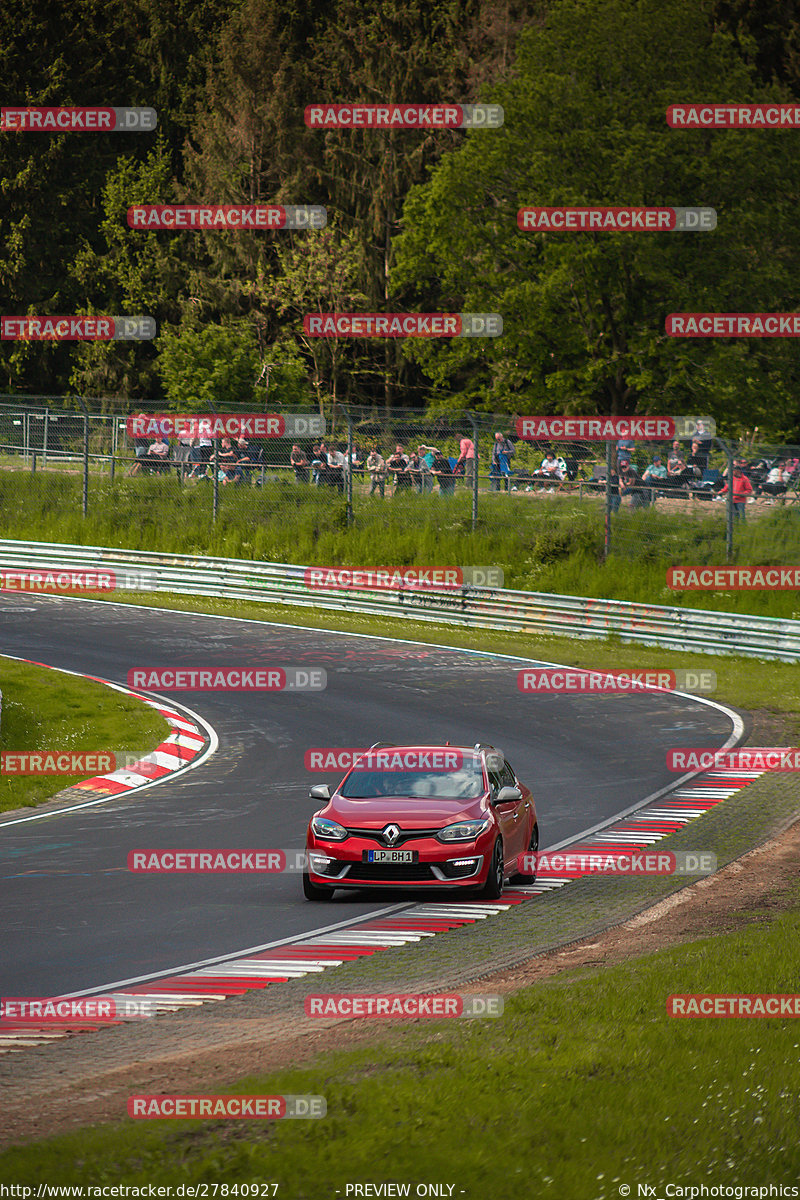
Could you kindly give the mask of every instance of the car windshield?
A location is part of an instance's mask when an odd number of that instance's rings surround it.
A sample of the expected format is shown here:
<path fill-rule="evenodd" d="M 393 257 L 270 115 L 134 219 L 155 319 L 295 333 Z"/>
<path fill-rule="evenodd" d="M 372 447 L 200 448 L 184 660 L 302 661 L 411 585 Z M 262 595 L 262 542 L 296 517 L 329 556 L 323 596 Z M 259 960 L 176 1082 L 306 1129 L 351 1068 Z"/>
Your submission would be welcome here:
<path fill-rule="evenodd" d="M 353 770 L 339 789 L 340 795 L 349 798 L 394 797 L 426 799 L 477 799 L 485 790 L 482 768 L 478 762 L 469 762 L 457 769 L 441 770 Z"/>

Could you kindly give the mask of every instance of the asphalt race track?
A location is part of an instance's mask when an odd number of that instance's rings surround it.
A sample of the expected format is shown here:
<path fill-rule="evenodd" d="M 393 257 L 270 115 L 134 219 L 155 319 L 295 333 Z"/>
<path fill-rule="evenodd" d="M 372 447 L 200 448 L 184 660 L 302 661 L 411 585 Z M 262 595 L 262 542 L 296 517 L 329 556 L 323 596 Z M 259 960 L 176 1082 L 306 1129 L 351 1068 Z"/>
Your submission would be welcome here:
<path fill-rule="evenodd" d="M 178 692 L 162 694 L 187 706 L 214 727 L 220 748 L 205 764 L 173 781 L 95 807 L 15 824 L 0 814 L 0 901 L 3 917 L 0 995 L 38 996 L 95 989 L 285 939 L 420 897 L 418 893 L 339 893 L 331 903 L 304 902 L 299 874 L 133 875 L 126 868 L 127 853 L 133 849 L 302 848 L 308 815 L 319 805 L 308 799 L 309 785 L 334 778 L 305 771 L 304 754 L 309 747 L 370 745 L 374 741 L 492 743 L 502 747 L 537 799 L 543 848 L 563 841 L 632 806 L 679 778 L 665 769 L 665 752 L 669 746 L 720 746 L 729 739 L 733 723 L 725 711 L 684 697 L 664 695 L 558 697 L 520 694 L 515 678 L 521 662 L 455 650 L 243 621 L 49 597 L 17 596 L 0 600 L 0 652 L 124 683 L 130 668 L 320 666 L 328 672 L 328 690 L 314 693 Z"/>

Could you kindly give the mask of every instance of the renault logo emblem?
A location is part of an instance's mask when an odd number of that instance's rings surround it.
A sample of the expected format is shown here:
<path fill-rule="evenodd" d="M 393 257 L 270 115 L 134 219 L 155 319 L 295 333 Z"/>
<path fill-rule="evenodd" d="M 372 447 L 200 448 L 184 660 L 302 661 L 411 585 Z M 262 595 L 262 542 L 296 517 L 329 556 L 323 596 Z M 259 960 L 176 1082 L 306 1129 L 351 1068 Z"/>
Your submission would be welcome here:
<path fill-rule="evenodd" d="M 389 824 L 383 829 L 382 834 L 384 840 L 387 845 L 391 846 L 398 840 L 401 835 L 401 831 L 397 825 Z"/>

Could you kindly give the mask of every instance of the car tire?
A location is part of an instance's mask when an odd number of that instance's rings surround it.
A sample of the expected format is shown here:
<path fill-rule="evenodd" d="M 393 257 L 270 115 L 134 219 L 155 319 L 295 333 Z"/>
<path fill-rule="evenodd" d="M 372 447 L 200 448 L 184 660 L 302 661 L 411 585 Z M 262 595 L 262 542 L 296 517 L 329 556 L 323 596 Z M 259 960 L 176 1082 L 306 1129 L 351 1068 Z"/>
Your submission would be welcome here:
<path fill-rule="evenodd" d="M 523 884 L 535 882 L 536 876 L 535 868 L 532 873 L 519 872 L 513 875 L 509 881 L 513 884 Z M 538 852 L 539 840 L 539 835 L 538 824 L 535 824 L 532 831 L 527 854 L 535 854 Z"/>
<path fill-rule="evenodd" d="M 312 901 L 324 901 L 332 898 L 335 889 L 327 887 L 320 887 L 313 883 L 310 878 L 308 872 L 303 872 L 303 891 L 306 899 Z"/>
<path fill-rule="evenodd" d="M 504 881 L 504 858 L 502 840 L 498 837 L 494 844 L 488 875 L 485 883 L 478 893 L 482 899 L 498 900 L 502 894 Z"/>

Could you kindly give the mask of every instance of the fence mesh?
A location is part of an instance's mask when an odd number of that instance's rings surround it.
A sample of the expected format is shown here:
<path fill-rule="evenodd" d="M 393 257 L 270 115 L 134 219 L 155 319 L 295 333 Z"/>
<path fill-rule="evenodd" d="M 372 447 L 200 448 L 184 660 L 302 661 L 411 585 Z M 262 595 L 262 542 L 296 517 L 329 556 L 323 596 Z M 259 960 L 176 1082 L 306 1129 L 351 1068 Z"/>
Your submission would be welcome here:
<path fill-rule="evenodd" d="M 407 503 L 411 523 L 421 505 L 453 502 L 472 527 L 491 520 L 498 504 L 546 511 L 565 538 L 588 525 L 600 532 L 600 557 L 669 558 L 697 545 L 704 560 L 734 557 L 738 526 L 776 506 L 800 501 L 800 448 L 770 445 L 729 445 L 720 439 L 665 442 L 527 442 L 517 437 L 513 418 L 466 412 L 435 416 L 406 411 L 384 414 L 373 410 L 341 409 L 320 426 L 318 413 L 282 414 L 295 436 L 226 437 L 201 423 L 184 436 L 134 435 L 124 416 L 70 411 L 54 406 L 0 400 L 0 461 L 6 481 L 13 479 L 21 498 L 27 486 L 68 513 L 87 513 L 108 502 L 122 484 L 156 489 L 161 507 L 193 494 L 192 509 L 213 521 L 253 522 L 274 509 L 278 496 L 334 509 L 340 501 L 344 525 L 378 504 Z M 737 482 L 732 496 L 727 485 L 732 474 Z M 322 427 L 324 434 L 301 432 Z"/>

